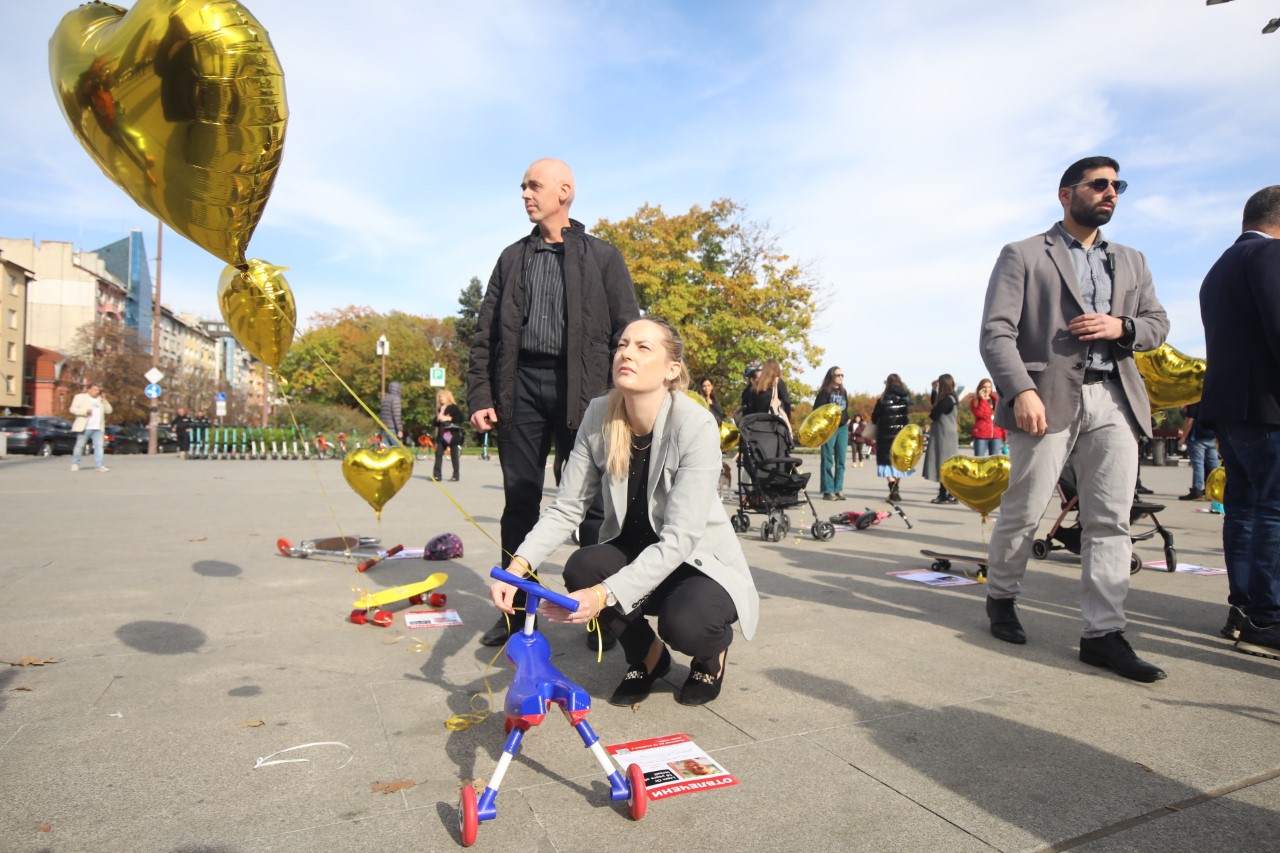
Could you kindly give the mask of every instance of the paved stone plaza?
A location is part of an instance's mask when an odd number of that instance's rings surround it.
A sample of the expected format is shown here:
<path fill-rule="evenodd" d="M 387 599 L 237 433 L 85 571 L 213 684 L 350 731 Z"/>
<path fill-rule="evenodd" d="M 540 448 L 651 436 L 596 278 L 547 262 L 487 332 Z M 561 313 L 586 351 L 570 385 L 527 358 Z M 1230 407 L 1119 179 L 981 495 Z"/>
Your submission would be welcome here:
<path fill-rule="evenodd" d="M 110 473 L 70 473 L 67 457 L 0 459 L 2 496 L 0 660 L 57 659 L 56 664 L 0 667 L 0 849 L 19 851 L 446 851 L 459 848 L 455 811 L 459 781 L 490 776 L 504 740 L 501 714 L 459 733 L 445 729 L 445 719 L 468 709 L 494 653 L 475 642 L 495 617 L 486 597 L 487 573 L 499 550 L 430 482 L 427 462 L 385 510 L 382 524 L 346 486 L 335 461 L 182 461 L 173 456 L 112 458 Z M 931 506 L 935 486 L 914 477 L 903 485 L 913 531 L 897 519 L 820 544 L 803 532 L 812 519 L 792 510 L 793 534 L 778 544 L 741 536 L 763 600 L 756 641 L 734 643 L 722 697 L 706 708 L 682 708 L 671 697 L 688 672 L 685 658 L 636 710 L 603 702 L 626 668 L 617 648 L 598 666 L 577 631 L 545 623 L 558 666 L 596 698 L 591 720 L 606 745 L 683 731 L 742 781 L 739 786 L 654 801 L 640 824 L 611 802 L 599 768 L 558 714 L 530 733 L 501 790 L 497 820 L 482 824 L 475 849 L 493 851 L 1034 851 L 1250 851 L 1274 849 L 1280 836 L 1280 662 L 1241 655 L 1216 634 L 1226 618 L 1226 577 L 1144 570 L 1132 580 L 1129 638 L 1140 654 L 1170 672 L 1153 686 L 1131 683 L 1077 661 L 1079 558 L 1063 551 L 1032 565 L 1022 600 L 1027 646 L 1001 644 L 987 630 L 981 585 L 936 589 L 888 577 L 887 572 L 929 568 L 919 549 L 981 554 L 984 535 L 977 515 L 962 506 Z M 449 564 L 394 561 L 361 576 L 348 564 L 283 558 L 274 542 L 355 533 L 416 547 L 444 530 L 460 534 L 467 554 Z M 440 568 L 451 574 L 444 588 L 465 626 L 413 631 L 348 623 L 355 586 L 376 590 L 417 580 Z M 1174 499 L 1190 485 L 1187 468 L 1143 468 L 1185 562 L 1221 566 L 1220 519 Z M 466 457 L 462 482 L 442 484 L 496 538 L 502 499 L 498 464 Z M 869 467 L 848 471 L 847 503 L 815 502 L 820 515 L 881 504 L 884 484 Z M 312 760 L 254 768 L 259 757 L 317 741 L 343 743 L 280 755 Z M 499 699 L 510 678 L 504 659 L 489 674 Z M 376 782 L 416 782 L 391 794 L 372 791 Z M 1145 561 L 1162 558 L 1157 542 L 1137 546 Z"/>

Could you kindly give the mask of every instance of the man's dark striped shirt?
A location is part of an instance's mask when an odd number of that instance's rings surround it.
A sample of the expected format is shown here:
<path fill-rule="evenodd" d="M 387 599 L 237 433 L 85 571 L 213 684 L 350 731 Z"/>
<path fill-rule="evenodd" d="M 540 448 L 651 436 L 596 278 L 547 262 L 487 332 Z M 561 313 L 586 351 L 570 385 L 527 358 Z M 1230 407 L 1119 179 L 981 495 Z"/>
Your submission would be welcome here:
<path fill-rule="evenodd" d="M 520 340 L 521 353 L 560 357 L 563 351 L 567 319 L 564 272 L 564 243 L 547 243 L 539 239 L 535 243 L 535 250 L 528 255 L 525 268 L 526 314 Z"/>

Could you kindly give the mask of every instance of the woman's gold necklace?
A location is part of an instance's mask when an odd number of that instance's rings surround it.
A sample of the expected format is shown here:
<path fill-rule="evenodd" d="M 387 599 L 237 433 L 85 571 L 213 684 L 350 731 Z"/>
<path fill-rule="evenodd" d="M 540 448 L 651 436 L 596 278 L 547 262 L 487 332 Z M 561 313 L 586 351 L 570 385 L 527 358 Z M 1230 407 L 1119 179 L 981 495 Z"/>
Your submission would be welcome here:
<path fill-rule="evenodd" d="M 632 449 L 638 451 L 644 451 L 649 449 L 652 443 L 652 438 L 650 438 L 649 443 L 645 444 L 644 446 L 640 446 L 636 444 L 634 436 L 633 435 L 631 442 Z"/>

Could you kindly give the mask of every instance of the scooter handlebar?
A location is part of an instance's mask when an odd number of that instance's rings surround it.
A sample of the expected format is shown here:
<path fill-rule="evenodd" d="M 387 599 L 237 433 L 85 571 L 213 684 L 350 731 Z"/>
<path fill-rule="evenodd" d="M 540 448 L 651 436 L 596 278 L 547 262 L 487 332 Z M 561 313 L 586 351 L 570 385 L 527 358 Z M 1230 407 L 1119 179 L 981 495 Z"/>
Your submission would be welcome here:
<path fill-rule="evenodd" d="M 518 577 L 496 566 L 491 569 L 490 576 L 495 579 L 499 580 L 514 586 L 537 598 L 546 600 L 561 607 L 570 612 L 576 612 L 580 604 L 575 600 L 565 595 L 549 590 L 544 586 L 522 577 Z"/>

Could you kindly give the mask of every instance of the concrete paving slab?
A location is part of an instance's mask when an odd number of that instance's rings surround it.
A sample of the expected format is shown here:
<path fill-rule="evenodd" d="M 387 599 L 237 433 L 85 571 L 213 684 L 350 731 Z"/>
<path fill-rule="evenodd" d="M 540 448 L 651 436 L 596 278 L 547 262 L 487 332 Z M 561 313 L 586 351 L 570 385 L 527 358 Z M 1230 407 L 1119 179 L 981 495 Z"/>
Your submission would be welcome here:
<path fill-rule="evenodd" d="M 494 652 L 475 643 L 496 615 L 487 601 L 487 571 L 498 549 L 423 475 L 414 478 L 379 521 L 344 485 L 338 464 L 182 461 L 171 458 L 120 457 L 109 474 L 71 474 L 62 460 L 0 460 L 0 485 L 27 504 L 59 508 L 5 532 L 0 554 L 0 590 L 13 605 L 0 613 L 0 660 L 36 653 L 64 659 L 44 668 L 0 667 L 0 838 L 13 850 L 177 850 L 454 849 L 458 781 L 491 774 L 503 736 L 500 717 L 452 734 L 442 720 L 467 709 Z M 1225 616 L 1225 580 L 1144 571 L 1133 579 L 1129 608 L 1134 647 L 1171 672 L 1165 683 L 1136 686 L 1077 661 L 1079 558 L 1061 552 L 1031 567 L 1021 605 L 1032 642 L 1016 649 L 989 637 L 980 586 L 935 591 L 889 578 L 887 572 L 928 566 L 920 547 L 980 553 L 986 532 L 971 511 L 927 504 L 933 485 L 913 480 L 905 491 L 914 530 L 895 520 L 821 544 L 802 530 L 780 543 L 740 538 L 762 593 L 761 629 L 754 643 L 736 639 L 723 695 L 704 709 L 684 709 L 671 698 L 688 671 L 682 658 L 639 709 L 616 709 L 603 701 L 625 669 L 618 650 L 596 665 L 579 632 L 544 623 L 560 668 L 594 695 L 593 723 L 606 743 L 684 731 L 742 777 L 738 789 L 662 800 L 638 826 L 611 807 L 596 765 L 556 714 L 532 734 L 502 789 L 500 819 L 481 829 L 479 849 L 663 849 L 691 837 L 717 849 L 1036 849 L 1052 843 L 1119 845 L 1104 849 L 1231 850 L 1274 832 L 1280 756 L 1272 745 L 1280 664 L 1235 653 L 1216 633 Z M 462 536 L 467 554 L 446 564 L 389 564 L 361 577 L 347 565 L 280 558 L 274 540 L 360 533 L 416 547 L 445 529 Z M 426 633 L 346 623 L 354 585 L 383 589 L 438 569 L 451 574 L 446 590 L 465 625 Z M 1221 561 L 1220 519 L 1171 500 L 1162 516 L 1185 560 Z M 495 536 L 502 495 L 498 465 L 465 460 L 463 482 L 447 485 L 459 502 Z M 312 740 L 340 740 L 357 751 L 350 766 L 285 765 L 253 771 L 254 757 Z M 879 506 L 885 489 L 870 469 L 854 469 L 845 503 L 819 502 L 820 517 L 854 506 Z M 1186 491 L 1187 469 L 1143 469 L 1144 481 L 1168 499 Z M 371 783 L 411 777 L 416 787 L 392 795 L 372 794 Z M 554 585 L 569 549 L 562 547 L 545 573 Z M 510 675 L 500 659 L 491 678 L 500 695 Z M 791 513 L 797 529 L 812 522 L 806 511 Z M 425 651 L 410 653 L 410 636 L 426 640 Z"/>

